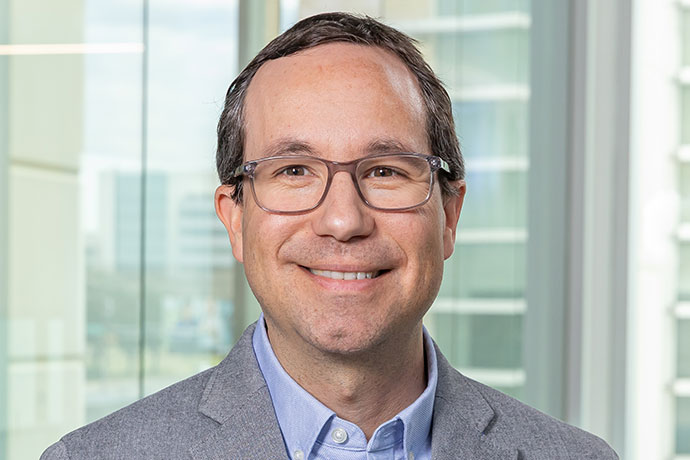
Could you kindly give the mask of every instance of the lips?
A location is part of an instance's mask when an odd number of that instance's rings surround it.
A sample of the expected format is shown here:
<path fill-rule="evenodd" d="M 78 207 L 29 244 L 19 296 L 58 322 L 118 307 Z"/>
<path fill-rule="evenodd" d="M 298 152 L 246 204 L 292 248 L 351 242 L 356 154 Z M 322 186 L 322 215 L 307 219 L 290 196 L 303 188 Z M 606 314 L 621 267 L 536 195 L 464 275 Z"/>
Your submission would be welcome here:
<path fill-rule="evenodd" d="M 309 268 L 308 269 L 312 274 L 323 277 L 338 280 L 356 280 L 369 279 L 376 278 L 382 272 L 378 270 L 376 271 L 364 272 L 345 272 L 341 271 L 321 270 Z"/>

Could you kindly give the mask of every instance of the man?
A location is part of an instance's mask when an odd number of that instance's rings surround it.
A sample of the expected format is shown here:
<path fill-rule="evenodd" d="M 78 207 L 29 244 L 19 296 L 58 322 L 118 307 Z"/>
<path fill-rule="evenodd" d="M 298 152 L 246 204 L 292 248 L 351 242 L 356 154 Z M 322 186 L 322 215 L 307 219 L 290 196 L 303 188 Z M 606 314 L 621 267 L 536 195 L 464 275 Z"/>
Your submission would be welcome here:
<path fill-rule="evenodd" d="M 456 226 L 464 198 L 463 166 L 453 124 L 449 97 L 408 37 L 369 18 L 332 13 L 305 19 L 266 46 L 231 85 L 219 126 L 218 167 L 221 183 L 215 196 L 216 211 L 228 231 L 235 258 L 243 263 L 248 281 L 264 312 L 258 323 L 250 327 L 222 363 L 68 435 L 44 452 L 43 459 L 131 458 L 194 459 L 615 459 L 616 455 L 602 440 L 558 421 L 463 376 L 451 368 L 422 326 L 422 319 L 439 290 L 444 262 L 453 252 Z"/>

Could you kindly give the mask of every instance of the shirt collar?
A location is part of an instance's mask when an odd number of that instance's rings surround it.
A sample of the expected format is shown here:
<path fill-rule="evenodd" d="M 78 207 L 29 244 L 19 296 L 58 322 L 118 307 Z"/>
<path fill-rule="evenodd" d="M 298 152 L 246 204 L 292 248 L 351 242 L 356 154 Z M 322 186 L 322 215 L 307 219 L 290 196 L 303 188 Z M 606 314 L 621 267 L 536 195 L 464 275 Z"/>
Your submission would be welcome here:
<path fill-rule="evenodd" d="M 293 380 L 282 367 L 275 356 L 268 338 L 263 314 L 260 315 L 253 337 L 253 346 L 259 367 L 267 384 L 280 428 L 291 457 L 297 449 L 303 450 L 307 457 L 323 429 L 336 415 Z M 437 359 L 433 342 L 426 329 L 423 329 L 427 368 L 427 386 L 423 393 L 410 405 L 389 421 L 378 427 L 369 443 L 377 438 L 376 434 L 382 427 L 390 425 L 391 420 L 400 420 L 403 425 L 403 441 L 406 452 L 414 452 L 416 457 L 419 451 L 430 449 L 430 435 L 433 407 L 437 383 Z"/>

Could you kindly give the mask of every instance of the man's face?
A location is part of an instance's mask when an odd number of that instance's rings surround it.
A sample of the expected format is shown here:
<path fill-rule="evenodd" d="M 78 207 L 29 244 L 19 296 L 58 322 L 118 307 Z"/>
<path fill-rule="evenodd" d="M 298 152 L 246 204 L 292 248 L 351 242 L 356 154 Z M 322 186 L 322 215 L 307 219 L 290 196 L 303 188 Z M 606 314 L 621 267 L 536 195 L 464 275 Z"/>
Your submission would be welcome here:
<path fill-rule="evenodd" d="M 455 229 L 464 193 L 444 201 L 437 183 L 430 201 L 415 210 L 400 212 L 383 212 L 368 208 L 361 200 L 348 173 L 336 173 L 325 201 L 315 210 L 299 215 L 276 215 L 258 208 L 246 183 L 243 203 L 238 206 L 231 202 L 228 186 L 221 186 L 215 196 L 218 213 L 228 229 L 236 258 L 244 264 L 247 279 L 265 314 L 270 334 L 278 334 L 295 349 L 341 354 L 364 352 L 388 341 L 412 334 L 421 327 L 421 320 L 437 293 L 442 277 L 443 261 L 453 252 Z M 398 58 L 382 49 L 334 42 L 263 64 L 250 84 L 245 103 L 245 162 L 289 151 L 293 154 L 308 154 L 335 161 L 344 162 L 395 149 L 430 155 L 426 130 L 424 105 L 413 75 Z M 333 279 L 323 271 L 379 274 L 371 279 Z"/>

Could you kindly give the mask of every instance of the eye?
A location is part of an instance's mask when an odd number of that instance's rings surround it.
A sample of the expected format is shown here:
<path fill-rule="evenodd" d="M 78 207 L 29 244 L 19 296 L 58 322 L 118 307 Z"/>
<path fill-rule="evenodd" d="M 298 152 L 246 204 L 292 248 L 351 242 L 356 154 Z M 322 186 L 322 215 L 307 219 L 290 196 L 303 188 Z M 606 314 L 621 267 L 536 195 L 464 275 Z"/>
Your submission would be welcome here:
<path fill-rule="evenodd" d="M 309 174 L 307 167 L 300 165 L 291 165 L 286 167 L 285 167 L 279 171 L 279 174 L 290 176 L 304 176 Z"/>
<path fill-rule="evenodd" d="M 391 177 L 398 174 L 397 173 L 394 169 L 388 167 L 382 166 L 377 166 L 370 171 L 369 176 L 372 177 Z"/>

